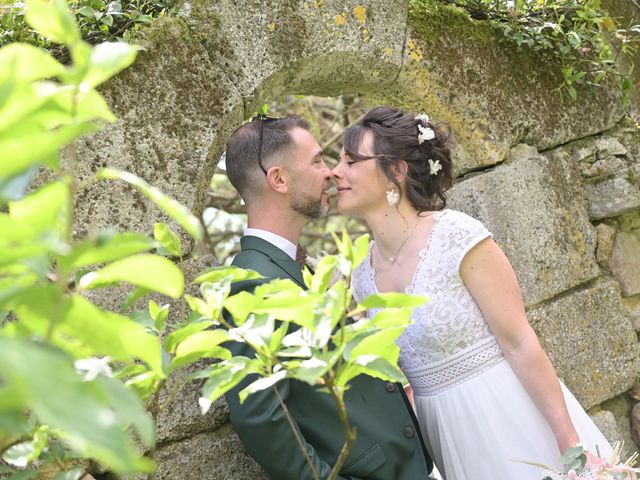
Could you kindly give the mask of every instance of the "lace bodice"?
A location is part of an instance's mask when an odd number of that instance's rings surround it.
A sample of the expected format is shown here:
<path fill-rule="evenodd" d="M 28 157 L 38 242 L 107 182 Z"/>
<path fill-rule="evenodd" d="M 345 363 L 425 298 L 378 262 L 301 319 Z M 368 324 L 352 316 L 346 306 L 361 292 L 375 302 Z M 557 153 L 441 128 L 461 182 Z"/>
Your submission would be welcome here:
<path fill-rule="evenodd" d="M 423 389 L 425 394 L 433 394 L 459 382 L 501 359 L 502 354 L 490 329 L 479 307 L 465 286 L 459 272 L 460 264 L 469 250 L 491 234 L 482 223 L 463 213 L 451 210 L 445 210 L 434 214 L 435 222 L 425 246 L 420 252 L 420 259 L 411 283 L 405 293 L 425 294 L 432 300 L 414 310 L 413 322 L 397 341 L 401 351 L 399 364 L 415 390 Z M 353 272 L 352 287 L 356 300 L 360 301 L 369 295 L 378 292 L 375 282 L 375 272 L 371 265 L 371 252 L 372 242 L 367 259 Z M 377 311 L 370 311 L 368 315 L 374 315 Z"/>

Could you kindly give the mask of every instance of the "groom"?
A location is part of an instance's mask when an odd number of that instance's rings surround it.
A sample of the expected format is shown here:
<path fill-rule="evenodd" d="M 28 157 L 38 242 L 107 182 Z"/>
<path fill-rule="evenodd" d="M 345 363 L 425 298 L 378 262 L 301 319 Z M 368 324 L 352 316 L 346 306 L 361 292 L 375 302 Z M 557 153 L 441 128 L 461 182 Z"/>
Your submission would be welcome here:
<path fill-rule="evenodd" d="M 229 139 L 226 150 L 226 166 L 229 179 L 245 201 L 248 215 L 248 227 L 241 241 L 241 251 L 233 260 L 234 265 L 255 270 L 270 279 L 281 278 L 290 279 L 305 288 L 300 266 L 296 261 L 296 244 L 307 220 L 325 215 L 329 208 L 327 190 L 332 178 L 331 172 L 324 162 L 321 149 L 309 130 L 308 122 L 296 117 L 277 119 L 259 117 L 238 128 Z M 401 385 L 382 381 L 362 375 L 355 379 L 345 397 L 350 423 L 357 428 L 357 437 L 338 479 L 395 480 L 425 480 L 433 465 L 425 449 L 416 421 Z M 307 461 L 274 392 L 270 389 L 250 395 L 244 404 L 240 404 L 237 393 L 255 378 L 245 381 L 226 395 L 235 429 L 249 453 L 274 480 L 309 480 L 313 478 Z M 323 480 L 327 477 L 342 448 L 344 437 L 337 410 L 330 396 L 302 382 L 284 379 L 275 386 L 288 409 L 318 475 Z M 246 345 L 235 343 L 231 348 L 234 354 L 253 358 L 254 354 Z M 235 284 L 232 293 L 256 287 L 255 280 Z"/>

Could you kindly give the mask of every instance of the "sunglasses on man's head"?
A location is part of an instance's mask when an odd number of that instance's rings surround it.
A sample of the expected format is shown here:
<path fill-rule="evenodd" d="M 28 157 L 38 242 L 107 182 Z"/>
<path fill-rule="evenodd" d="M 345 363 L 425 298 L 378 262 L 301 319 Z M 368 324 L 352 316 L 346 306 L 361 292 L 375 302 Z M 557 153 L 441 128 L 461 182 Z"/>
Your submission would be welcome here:
<path fill-rule="evenodd" d="M 264 167 L 262 163 L 262 152 L 263 130 L 263 123 L 278 120 L 278 118 L 276 117 L 269 116 L 265 114 L 257 114 L 250 120 L 252 123 L 258 120 L 259 124 L 259 140 L 258 159 L 258 163 L 262 171 L 263 171 L 266 177 L 267 171 Z"/>

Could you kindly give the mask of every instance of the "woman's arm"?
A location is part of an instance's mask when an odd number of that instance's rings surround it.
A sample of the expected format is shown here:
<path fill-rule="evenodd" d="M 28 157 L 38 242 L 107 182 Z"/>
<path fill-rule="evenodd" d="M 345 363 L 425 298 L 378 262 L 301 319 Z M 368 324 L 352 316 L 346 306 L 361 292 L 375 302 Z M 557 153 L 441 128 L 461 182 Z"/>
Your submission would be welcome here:
<path fill-rule="evenodd" d="M 562 454 L 567 448 L 575 446 L 579 439 L 568 412 L 556 373 L 547 355 L 543 350 L 535 333 L 528 322 L 520 289 L 515 273 L 505 254 L 492 239 L 485 239 L 469 251 L 461 263 L 460 274 L 466 286 L 482 311 L 504 354 L 511 367 L 527 392 L 547 420 L 555 436 L 559 450 Z"/>

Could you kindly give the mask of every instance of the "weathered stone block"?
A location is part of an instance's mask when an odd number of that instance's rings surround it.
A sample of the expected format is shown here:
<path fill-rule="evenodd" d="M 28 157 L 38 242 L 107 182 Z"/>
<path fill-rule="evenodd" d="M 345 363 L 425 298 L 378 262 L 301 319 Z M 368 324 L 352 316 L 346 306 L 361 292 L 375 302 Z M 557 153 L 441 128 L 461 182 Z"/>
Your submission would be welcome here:
<path fill-rule="evenodd" d="M 213 61 L 223 64 L 227 74 L 253 109 L 267 98 L 289 93 L 335 95 L 346 90 L 366 91 L 372 88 L 381 88 L 394 80 L 402 64 L 402 55 L 406 31 L 407 3 L 370 0 L 347 2 L 336 0 L 325 0 L 321 2 L 285 2 L 281 1 L 243 2 L 241 9 L 236 1 L 228 0 L 213 2 L 200 0 L 188 3 L 190 20 L 202 34 L 202 41 Z"/>
<path fill-rule="evenodd" d="M 462 210 L 483 221 L 494 234 L 496 240 L 504 250 L 512 263 L 522 287 L 526 304 L 535 304 L 595 277 L 599 272 L 594 260 L 595 240 L 594 230 L 588 221 L 580 185 L 580 176 L 568 155 L 555 155 L 551 158 L 541 156 L 531 147 L 520 145 L 512 150 L 507 164 L 499 166 L 493 170 L 460 182 L 450 192 L 450 208 Z"/>
<path fill-rule="evenodd" d="M 585 191 L 589 204 L 589 212 L 591 220 L 598 220 L 617 216 L 636 208 L 640 207 L 640 188 L 632 183 L 626 178 L 621 176 L 590 184 L 585 185 Z"/>
<path fill-rule="evenodd" d="M 156 480 L 261 480 L 268 480 L 268 476 L 254 460 L 247 455 L 242 444 L 228 423 L 220 429 L 212 432 L 199 434 L 181 442 L 177 442 L 162 446 L 156 453 L 158 469 L 155 475 Z"/>
<path fill-rule="evenodd" d="M 601 223 L 596 226 L 597 240 L 596 259 L 599 264 L 607 263 L 610 258 L 615 238 L 616 230 L 612 227 L 604 223 Z"/>
<path fill-rule="evenodd" d="M 598 156 L 602 158 L 613 155 L 614 156 L 625 155 L 628 153 L 626 148 L 620 143 L 619 139 L 611 136 L 603 136 L 595 139 L 595 145 L 598 152 Z"/>
<path fill-rule="evenodd" d="M 618 232 L 613 247 L 611 259 L 611 268 L 616 278 L 620 284 L 624 296 L 628 296 L 640 294 L 640 230 L 636 230 L 629 232 Z"/>
<path fill-rule="evenodd" d="M 201 433 L 214 431 L 229 421 L 229 409 L 223 396 L 212 405 L 207 413 L 203 415 L 200 409 L 198 402 L 203 381 L 194 382 L 194 381 L 187 382 L 186 377 L 195 371 L 207 367 L 204 361 L 186 369 L 178 374 L 172 376 L 171 380 L 159 396 L 160 402 L 164 407 L 159 413 L 157 421 L 157 439 L 159 443 L 164 444 L 177 441 Z"/>
<path fill-rule="evenodd" d="M 545 304 L 533 308 L 528 311 L 530 321 L 559 375 L 585 408 L 589 408 L 626 391 L 634 384 L 640 371 L 639 351 L 636 336 L 628 318 L 616 283 L 612 281 L 601 281 L 592 286 L 559 297 Z"/>
<path fill-rule="evenodd" d="M 82 181 L 104 166 L 126 170 L 137 175 L 198 213 L 202 208 L 215 166 L 209 150 L 221 151 L 228 133 L 243 119 L 243 101 L 235 86 L 225 75 L 219 65 L 214 64 L 182 18 L 164 18 L 145 31 L 144 51 L 140 52 L 135 64 L 104 85 L 100 90 L 119 120 L 96 134 L 81 138 L 79 145 L 78 177 Z M 118 181 L 104 181 L 91 184 L 76 195 L 76 229 L 80 237 L 104 227 L 153 233 L 153 223 L 167 219 L 160 209 L 125 183 Z M 190 250 L 190 241 L 179 227 L 186 253 Z"/>
<path fill-rule="evenodd" d="M 590 416 L 598 428 L 609 442 L 611 444 L 624 441 L 624 439 L 618 428 L 616 419 L 612 412 L 604 410 L 602 410 Z"/>
<path fill-rule="evenodd" d="M 633 438 L 632 430 L 632 411 L 633 407 L 636 402 L 630 398 L 627 394 L 623 394 L 605 402 L 601 406 L 602 409 L 612 412 L 616 420 L 618 431 L 621 435 L 624 448 L 623 461 L 632 454 L 638 451 L 638 445 Z"/>
<path fill-rule="evenodd" d="M 636 296 L 623 298 L 623 302 L 626 308 L 630 319 L 632 324 L 635 331 L 640 331 L 640 295 Z M 637 399 L 640 400 L 640 397 Z"/>

